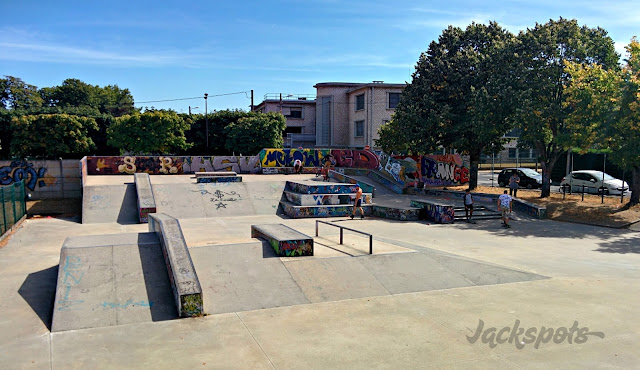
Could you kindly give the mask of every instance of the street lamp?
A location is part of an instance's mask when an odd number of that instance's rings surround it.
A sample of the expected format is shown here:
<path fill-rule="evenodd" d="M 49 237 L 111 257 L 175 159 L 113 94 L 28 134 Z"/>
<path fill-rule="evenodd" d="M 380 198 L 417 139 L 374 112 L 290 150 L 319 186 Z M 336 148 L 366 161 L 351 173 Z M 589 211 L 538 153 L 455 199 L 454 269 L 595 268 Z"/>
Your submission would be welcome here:
<path fill-rule="evenodd" d="M 192 113 L 192 108 L 193 110 L 201 108 L 199 106 L 195 106 L 193 107 L 189 106 L 189 115 L 193 114 Z"/>
<path fill-rule="evenodd" d="M 206 130 L 206 147 L 208 151 L 209 146 L 208 127 L 208 115 L 207 102 L 208 94 L 206 93 L 204 94 L 205 104 L 205 112 Z"/>

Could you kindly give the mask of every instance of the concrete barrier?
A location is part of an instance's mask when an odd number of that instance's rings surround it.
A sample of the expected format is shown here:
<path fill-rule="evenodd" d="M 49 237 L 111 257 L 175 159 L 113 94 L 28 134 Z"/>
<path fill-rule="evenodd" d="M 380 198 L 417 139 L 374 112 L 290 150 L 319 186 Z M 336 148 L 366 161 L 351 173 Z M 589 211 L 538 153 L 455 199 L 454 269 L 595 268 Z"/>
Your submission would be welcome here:
<path fill-rule="evenodd" d="M 196 180 L 197 183 L 219 183 L 238 182 L 242 182 L 242 176 L 213 176 L 209 177 L 197 177 Z"/>
<path fill-rule="evenodd" d="M 313 256 L 313 238 L 299 232 L 289 227 L 282 224 L 265 224 L 261 225 L 251 225 L 251 238 L 261 238 L 269 242 L 278 256 L 286 257 L 301 256 Z"/>
<path fill-rule="evenodd" d="M 160 240 L 164 257 L 176 303 L 179 316 L 184 317 L 199 316 L 203 314 L 203 309 L 202 290 L 188 249 L 180 226 L 178 220 L 165 214 L 154 213 L 149 216 L 149 231 L 155 232 Z"/>
<path fill-rule="evenodd" d="M 446 204 L 441 202 L 429 200 L 412 200 L 410 204 L 411 207 L 422 208 L 425 210 L 425 217 L 429 220 L 439 223 L 453 223 L 455 215 L 454 212 L 454 205 Z"/>
<path fill-rule="evenodd" d="M 145 173 L 136 173 L 134 177 L 137 195 L 137 200 L 139 220 L 140 223 L 148 223 L 148 214 L 156 212 L 156 205 L 150 181 L 149 174 Z"/>
<path fill-rule="evenodd" d="M 421 209 L 417 207 L 404 207 L 398 206 L 378 205 L 374 205 L 373 208 L 372 215 L 378 217 L 382 218 L 398 220 L 403 221 L 417 221 L 420 217 L 420 213 Z"/>

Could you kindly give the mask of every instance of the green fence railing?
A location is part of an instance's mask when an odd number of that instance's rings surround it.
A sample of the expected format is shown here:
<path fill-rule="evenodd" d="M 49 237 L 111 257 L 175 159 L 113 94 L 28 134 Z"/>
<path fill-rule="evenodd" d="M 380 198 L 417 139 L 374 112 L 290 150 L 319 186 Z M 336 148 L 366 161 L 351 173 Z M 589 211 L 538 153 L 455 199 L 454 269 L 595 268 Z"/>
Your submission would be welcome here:
<path fill-rule="evenodd" d="M 5 186 L 0 186 L 0 202 L 2 205 L 0 219 L 0 231 L 2 235 L 23 217 L 26 213 L 26 191 L 24 180 Z"/>

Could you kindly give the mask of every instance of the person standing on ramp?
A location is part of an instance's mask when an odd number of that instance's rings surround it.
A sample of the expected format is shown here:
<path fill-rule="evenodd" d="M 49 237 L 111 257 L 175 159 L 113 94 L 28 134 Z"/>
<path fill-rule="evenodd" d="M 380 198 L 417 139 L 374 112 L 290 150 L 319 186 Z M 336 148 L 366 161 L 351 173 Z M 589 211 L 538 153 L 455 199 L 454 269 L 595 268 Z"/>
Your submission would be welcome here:
<path fill-rule="evenodd" d="M 473 198 L 470 192 L 470 189 L 466 189 L 465 192 L 464 199 L 465 215 L 467 222 L 471 223 L 475 223 L 476 222 L 472 220 L 473 210 Z"/>
<path fill-rule="evenodd" d="M 356 211 L 359 207 L 361 214 L 361 219 L 364 219 L 364 212 L 361 204 L 362 202 L 362 198 L 363 192 L 358 183 L 355 186 L 357 190 L 352 215 L 349 217 L 353 220 L 356 214 Z"/>

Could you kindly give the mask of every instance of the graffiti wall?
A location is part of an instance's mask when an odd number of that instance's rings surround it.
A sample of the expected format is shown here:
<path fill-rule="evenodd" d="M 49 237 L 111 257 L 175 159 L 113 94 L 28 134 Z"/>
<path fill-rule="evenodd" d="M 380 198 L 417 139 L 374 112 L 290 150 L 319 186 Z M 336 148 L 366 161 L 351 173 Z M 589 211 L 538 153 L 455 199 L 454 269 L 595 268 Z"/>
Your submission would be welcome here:
<path fill-rule="evenodd" d="M 274 167 L 291 167 L 296 159 L 299 159 L 305 167 L 318 167 L 323 165 L 323 160 L 326 156 L 331 155 L 335 162 L 335 167 L 347 167 L 358 168 L 377 169 L 379 164 L 378 156 L 373 151 L 365 150 L 333 149 L 280 149 L 268 148 L 263 150 L 259 153 L 260 163 L 263 168 Z"/>
<path fill-rule="evenodd" d="M 121 157 L 87 157 L 87 170 L 89 175 L 106 175 L 143 173 L 156 174 L 192 174 L 196 172 L 231 171 L 238 173 L 260 173 L 260 167 L 259 156 L 138 156 L 123 156 Z"/>
<path fill-rule="evenodd" d="M 429 155 L 420 157 L 420 169 L 421 181 L 427 186 L 438 186 L 459 185 L 464 184 L 469 182 L 469 169 L 463 166 L 461 157 L 458 153 L 451 155 Z"/>
<path fill-rule="evenodd" d="M 438 223 L 453 223 L 454 219 L 454 206 L 439 204 L 434 202 L 422 200 L 412 200 L 410 204 L 412 207 L 423 208 L 425 211 L 425 215 L 427 219 Z"/>
<path fill-rule="evenodd" d="M 31 196 L 32 200 L 59 198 L 77 198 L 81 197 L 81 173 L 77 160 L 40 160 L 21 159 L 17 160 L 12 160 L 0 161 L 0 185 L 10 185 L 20 181 L 24 181 L 26 190 Z"/>
<path fill-rule="evenodd" d="M 418 209 L 408 208 L 402 208 L 390 207 L 386 206 L 374 205 L 373 208 L 373 215 L 377 217 L 399 220 L 404 221 L 415 221 L 419 220 L 420 213 Z"/>

